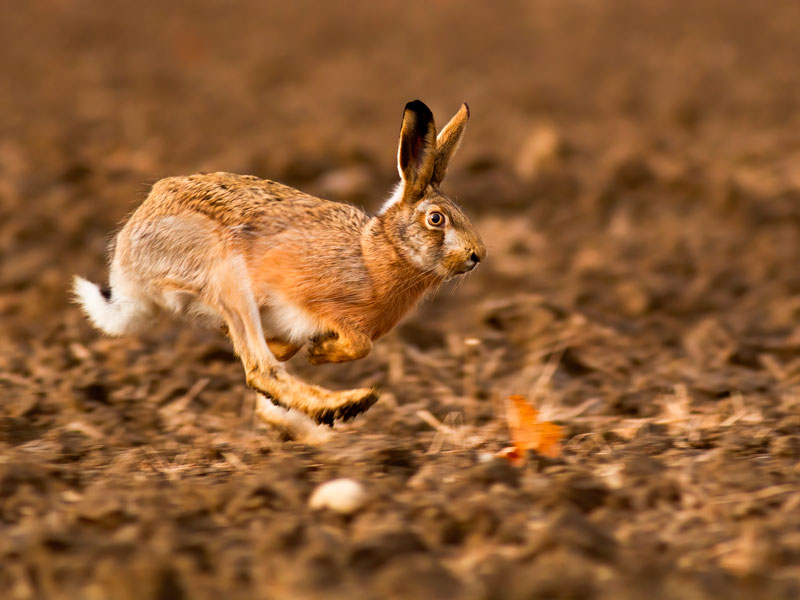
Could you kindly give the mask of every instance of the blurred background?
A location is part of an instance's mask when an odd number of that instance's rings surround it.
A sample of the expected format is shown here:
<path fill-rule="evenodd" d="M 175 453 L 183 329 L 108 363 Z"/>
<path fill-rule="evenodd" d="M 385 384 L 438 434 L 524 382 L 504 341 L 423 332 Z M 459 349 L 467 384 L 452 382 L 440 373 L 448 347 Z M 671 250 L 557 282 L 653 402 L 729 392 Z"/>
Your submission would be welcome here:
<path fill-rule="evenodd" d="M 657 586 L 665 598 L 797 597 L 800 532 L 797 459 L 800 445 L 800 4 L 792 0 L 753 3 L 718 0 L 546 0 L 497 2 L 260 2 L 6 1 L 0 19 L 0 528 L 0 587 L 13 597 L 168 598 L 292 593 L 293 597 L 637 597 Z M 165 323 L 141 339 L 100 339 L 68 300 L 73 272 L 104 282 L 107 243 L 154 182 L 163 176 L 222 170 L 274 179 L 322 196 L 377 210 L 396 181 L 396 146 L 403 105 L 416 97 L 430 105 L 441 127 L 465 100 L 471 107 L 471 125 L 444 187 L 476 222 L 489 248 L 489 259 L 461 285 L 445 289 L 359 363 L 311 369 L 298 357 L 290 365 L 297 373 L 328 386 L 382 385 L 385 399 L 321 451 L 281 442 L 253 425 L 239 365 L 222 335 Z M 507 393 L 527 393 L 568 429 L 564 460 L 517 469 L 485 458 L 508 441 L 498 404 Z M 351 520 L 321 519 L 304 507 L 312 486 L 339 474 L 370 482 L 371 506 Z"/>

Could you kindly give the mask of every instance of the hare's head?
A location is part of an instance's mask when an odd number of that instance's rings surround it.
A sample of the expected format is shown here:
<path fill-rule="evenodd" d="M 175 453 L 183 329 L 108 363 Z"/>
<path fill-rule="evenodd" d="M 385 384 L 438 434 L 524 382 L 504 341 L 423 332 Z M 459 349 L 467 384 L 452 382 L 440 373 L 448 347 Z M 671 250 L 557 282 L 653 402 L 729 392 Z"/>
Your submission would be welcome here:
<path fill-rule="evenodd" d="M 486 256 L 486 248 L 475 228 L 459 207 L 443 193 L 440 186 L 445 175 L 449 161 L 460 145 L 469 117 L 469 110 L 466 102 L 437 136 L 433 115 L 425 104 L 417 100 L 406 104 L 401 130 L 398 153 L 398 170 L 402 181 L 382 209 L 380 217 L 384 222 L 385 228 L 398 252 L 420 269 L 445 279 L 471 271 Z"/>

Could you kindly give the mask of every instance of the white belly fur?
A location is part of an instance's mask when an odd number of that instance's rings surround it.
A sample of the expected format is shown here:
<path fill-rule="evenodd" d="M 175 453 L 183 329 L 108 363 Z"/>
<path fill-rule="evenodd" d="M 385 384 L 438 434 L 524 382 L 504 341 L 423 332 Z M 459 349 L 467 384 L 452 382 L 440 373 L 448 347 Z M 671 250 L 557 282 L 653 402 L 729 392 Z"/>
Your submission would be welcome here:
<path fill-rule="evenodd" d="M 278 293 L 271 293 L 266 305 L 261 307 L 262 325 L 267 338 L 277 338 L 289 342 L 300 344 L 307 342 L 310 338 L 323 332 L 322 325 L 309 313 L 284 298 Z"/>

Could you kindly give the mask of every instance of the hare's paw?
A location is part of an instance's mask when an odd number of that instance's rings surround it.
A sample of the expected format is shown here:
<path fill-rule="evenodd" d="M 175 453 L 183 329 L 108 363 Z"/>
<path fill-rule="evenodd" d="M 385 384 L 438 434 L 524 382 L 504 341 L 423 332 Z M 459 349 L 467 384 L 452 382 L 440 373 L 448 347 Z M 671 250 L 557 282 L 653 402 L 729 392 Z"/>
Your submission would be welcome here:
<path fill-rule="evenodd" d="M 338 339 L 334 337 L 325 337 L 314 341 L 309 347 L 307 351 L 307 357 L 310 364 L 316 365 L 334 362 L 344 362 L 340 360 L 335 360 L 340 353 L 338 346 Z"/>
<path fill-rule="evenodd" d="M 341 334 L 313 339 L 307 353 L 308 360 L 311 364 L 316 365 L 327 363 L 340 363 L 359 359 L 367 355 L 371 349 L 372 343 L 368 336 L 357 333 Z"/>
<path fill-rule="evenodd" d="M 367 389 L 358 389 L 332 393 L 331 398 L 334 402 L 330 405 L 320 409 L 309 415 L 319 424 L 325 424 L 332 427 L 335 420 L 347 421 L 366 411 L 377 402 L 380 396 L 379 392 L 374 388 Z"/>
<path fill-rule="evenodd" d="M 265 423 L 269 425 L 287 439 L 294 440 L 310 445 L 320 445 L 330 440 L 332 433 L 316 424 L 312 419 L 302 412 L 292 408 L 284 408 L 277 405 L 271 399 L 259 394 L 256 399 L 256 415 Z"/>
<path fill-rule="evenodd" d="M 311 385 L 284 375 L 277 374 L 261 380 L 256 376 L 248 377 L 248 384 L 254 389 L 267 401 L 284 409 L 293 409 L 304 413 L 314 421 L 321 424 L 333 425 L 334 420 L 349 420 L 370 408 L 379 398 L 379 392 L 375 388 L 333 391 Z"/>

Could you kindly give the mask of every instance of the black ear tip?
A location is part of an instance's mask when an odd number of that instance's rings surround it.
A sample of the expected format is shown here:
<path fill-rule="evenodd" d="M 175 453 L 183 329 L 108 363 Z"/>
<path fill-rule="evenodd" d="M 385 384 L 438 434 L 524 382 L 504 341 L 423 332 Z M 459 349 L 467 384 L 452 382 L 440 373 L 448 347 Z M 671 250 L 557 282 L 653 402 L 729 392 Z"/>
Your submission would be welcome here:
<path fill-rule="evenodd" d="M 467 116 L 468 118 L 470 115 L 470 109 L 467 102 L 465 102 L 467 101 L 463 102 L 463 105 L 466 110 Z"/>
<path fill-rule="evenodd" d="M 421 117 L 425 120 L 432 120 L 433 116 L 431 111 L 422 101 L 418 100 L 413 100 L 415 101 L 408 102 L 405 107 L 405 110 L 411 111 Z"/>

